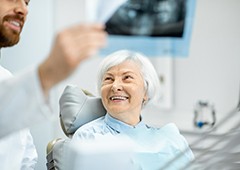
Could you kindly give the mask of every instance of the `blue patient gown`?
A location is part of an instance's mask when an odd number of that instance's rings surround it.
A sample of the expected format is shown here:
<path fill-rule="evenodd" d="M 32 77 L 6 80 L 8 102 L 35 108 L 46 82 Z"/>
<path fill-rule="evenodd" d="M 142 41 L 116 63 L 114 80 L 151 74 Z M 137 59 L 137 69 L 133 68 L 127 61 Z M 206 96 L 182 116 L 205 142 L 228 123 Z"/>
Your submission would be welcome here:
<path fill-rule="evenodd" d="M 78 129 L 74 135 L 72 140 L 96 139 L 105 135 L 114 135 L 112 136 L 122 135 L 129 138 L 133 142 L 135 147 L 133 159 L 133 163 L 140 169 L 145 170 L 157 170 L 162 169 L 173 170 L 177 170 L 183 167 L 188 163 L 194 159 L 193 153 L 189 147 L 187 142 L 183 136 L 179 132 L 178 128 L 172 123 L 160 128 L 156 128 L 150 127 L 141 121 L 135 126 L 131 126 L 120 121 L 112 117 L 108 113 L 106 115 L 83 126 Z M 181 155 L 167 166 L 169 162 L 173 160 L 177 155 Z"/>

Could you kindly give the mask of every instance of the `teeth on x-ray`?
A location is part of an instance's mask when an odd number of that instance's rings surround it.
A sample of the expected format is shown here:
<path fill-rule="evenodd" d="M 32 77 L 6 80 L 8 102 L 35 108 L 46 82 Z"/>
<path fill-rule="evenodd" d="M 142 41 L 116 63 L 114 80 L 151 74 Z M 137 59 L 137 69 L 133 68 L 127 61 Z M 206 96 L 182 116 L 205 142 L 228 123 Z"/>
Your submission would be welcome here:
<path fill-rule="evenodd" d="M 185 9 L 186 0 L 129 0 L 119 7 L 106 23 L 106 31 L 111 34 L 128 35 L 135 35 L 156 36 L 182 37 L 184 30 L 184 23 L 185 15 L 186 7 Z"/>

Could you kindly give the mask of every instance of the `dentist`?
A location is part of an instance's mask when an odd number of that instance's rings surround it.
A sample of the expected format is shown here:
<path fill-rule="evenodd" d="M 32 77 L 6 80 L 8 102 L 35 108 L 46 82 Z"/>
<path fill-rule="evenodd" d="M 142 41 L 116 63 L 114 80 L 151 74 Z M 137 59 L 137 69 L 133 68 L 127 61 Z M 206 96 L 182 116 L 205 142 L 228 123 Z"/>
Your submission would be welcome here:
<path fill-rule="evenodd" d="M 57 84 L 68 77 L 77 67 L 81 62 L 97 52 L 101 48 L 105 45 L 107 36 L 104 30 L 104 26 L 99 24 L 93 24 L 89 25 L 78 25 L 68 28 L 57 34 L 51 50 L 48 56 L 40 65 L 35 68 L 31 68 L 13 77 L 8 70 L 0 66 L 0 163 L 3 170 L 33 169 L 37 160 L 37 154 L 30 134 L 28 129 L 25 129 L 37 123 L 51 120 L 54 116 L 48 103 L 49 97 L 48 95 L 50 90 Z M 19 42 L 21 32 L 27 17 L 29 0 L 0 0 L 0 49 L 13 46 Z"/>

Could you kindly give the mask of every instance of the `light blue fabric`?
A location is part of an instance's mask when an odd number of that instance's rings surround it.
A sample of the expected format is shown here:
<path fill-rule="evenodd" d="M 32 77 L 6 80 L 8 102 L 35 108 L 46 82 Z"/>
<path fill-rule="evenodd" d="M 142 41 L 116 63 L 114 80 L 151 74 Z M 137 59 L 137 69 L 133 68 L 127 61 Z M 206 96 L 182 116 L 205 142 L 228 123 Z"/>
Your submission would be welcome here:
<path fill-rule="evenodd" d="M 156 128 L 150 127 L 141 121 L 135 126 L 131 126 L 120 121 L 112 117 L 108 113 L 106 115 L 83 126 L 78 129 L 73 136 L 73 140 L 96 139 L 105 135 L 111 135 L 115 136 L 118 135 L 122 135 L 126 136 L 132 140 L 136 145 L 137 150 L 134 154 L 133 162 L 139 167 L 144 170 L 158 170 L 162 168 L 167 169 L 177 170 L 184 166 L 187 163 L 194 159 L 194 157 L 185 139 L 179 132 L 178 128 L 173 124 L 168 124 L 161 128 Z M 180 158 L 176 159 L 173 163 L 171 162 L 171 166 L 163 167 L 174 158 L 180 154 Z"/>

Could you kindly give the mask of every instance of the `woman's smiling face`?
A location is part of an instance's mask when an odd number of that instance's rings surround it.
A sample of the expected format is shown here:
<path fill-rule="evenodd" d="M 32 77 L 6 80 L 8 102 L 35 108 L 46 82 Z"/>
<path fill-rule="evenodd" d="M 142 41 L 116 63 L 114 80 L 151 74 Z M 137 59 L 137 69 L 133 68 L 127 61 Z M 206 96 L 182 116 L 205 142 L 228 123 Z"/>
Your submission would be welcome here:
<path fill-rule="evenodd" d="M 112 67 L 105 73 L 102 80 L 101 93 L 103 105 L 111 116 L 128 124 L 132 125 L 137 124 L 140 120 L 140 115 L 143 101 L 147 99 L 146 90 L 144 86 L 144 82 L 139 65 L 133 61 L 127 60 L 120 64 Z"/>

